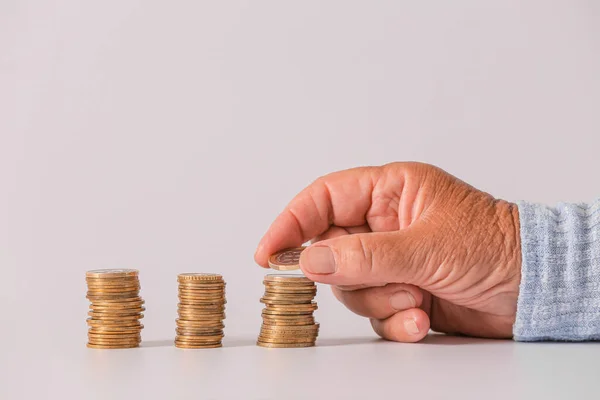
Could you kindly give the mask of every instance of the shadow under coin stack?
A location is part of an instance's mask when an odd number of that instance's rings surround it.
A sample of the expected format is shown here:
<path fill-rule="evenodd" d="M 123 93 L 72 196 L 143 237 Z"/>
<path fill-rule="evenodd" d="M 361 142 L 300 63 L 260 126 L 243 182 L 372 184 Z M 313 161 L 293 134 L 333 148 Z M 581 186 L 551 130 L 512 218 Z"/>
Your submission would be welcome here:
<path fill-rule="evenodd" d="M 221 275 L 201 273 L 185 273 L 178 275 L 179 293 L 178 314 L 175 343 L 175 347 L 191 349 L 212 348 L 221 347 L 224 333 L 225 306 L 226 302 L 225 293 L 225 283 Z"/>
<path fill-rule="evenodd" d="M 141 331 L 144 327 L 141 323 L 144 301 L 139 295 L 140 285 L 137 270 L 129 269 L 107 269 L 89 271 L 85 274 L 88 288 L 87 299 L 91 302 L 87 322 L 89 327 L 87 347 L 102 349 L 113 349 L 138 347 L 141 341 Z"/>
<path fill-rule="evenodd" d="M 315 345 L 319 329 L 319 324 L 315 322 L 313 313 L 317 308 L 317 304 L 313 300 L 317 291 L 316 284 L 302 275 L 269 274 L 264 278 L 265 292 L 260 301 L 266 305 L 262 313 L 263 322 L 257 344 L 258 346 L 276 348 L 310 347 Z"/>

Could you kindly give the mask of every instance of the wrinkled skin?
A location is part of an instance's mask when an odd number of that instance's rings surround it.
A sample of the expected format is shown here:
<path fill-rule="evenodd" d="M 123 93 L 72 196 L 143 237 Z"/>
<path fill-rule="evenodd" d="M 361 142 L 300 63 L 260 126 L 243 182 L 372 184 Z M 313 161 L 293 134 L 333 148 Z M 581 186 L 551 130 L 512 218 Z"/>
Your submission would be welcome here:
<path fill-rule="evenodd" d="M 394 163 L 379 167 L 357 168 L 334 173 L 318 179 L 295 197 L 273 223 L 259 244 L 255 257 L 258 264 L 266 268 L 269 255 L 284 248 L 297 246 L 311 239 L 313 243 L 301 256 L 301 269 L 311 280 L 331 285 L 335 296 L 353 312 L 369 318 L 376 333 L 386 339 L 404 342 L 416 342 L 424 338 L 430 329 L 440 332 L 492 338 L 510 338 L 515 317 L 520 278 L 521 258 L 518 209 L 515 205 L 495 198 L 474 188 L 436 167 L 418 163 Z"/>

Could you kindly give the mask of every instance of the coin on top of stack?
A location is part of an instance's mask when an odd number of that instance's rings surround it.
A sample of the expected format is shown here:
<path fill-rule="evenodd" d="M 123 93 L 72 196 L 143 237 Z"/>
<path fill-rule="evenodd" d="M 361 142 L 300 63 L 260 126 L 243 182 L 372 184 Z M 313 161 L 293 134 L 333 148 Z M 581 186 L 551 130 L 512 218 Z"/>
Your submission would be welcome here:
<path fill-rule="evenodd" d="M 202 273 L 184 273 L 178 275 L 179 290 L 178 317 L 176 321 L 176 330 L 175 347 L 193 349 L 221 347 L 224 333 L 225 306 L 226 302 L 225 293 L 225 283 L 222 276 L 218 274 Z"/>
<path fill-rule="evenodd" d="M 264 280 L 265 292 L 260 301 L 265 304 L 262 314 L 263 321 L 260 334 L 257 341 L 258 346 L 276 348 L 311 347 L 315 345 L 319 329 L 319 324 L 315 322 L 313 313 L 317 308 L 317 304 L 313 300 L 317 292 L 316 284 L 300 274 L 267 274 Z"/>
<path fill-rule="evenodd" d="M 86 272 L 87 291 L 87 299 L 91 302 L 87 322 L 89 327 L 87 348 L 112 349 L 138 347 L 141 341 L 141 331 L 143 327 L 140 321 L 143 317 L 144 301 L 140 296 L 140 284 L 137 270 L 131 269 L 101 269 Z"/>

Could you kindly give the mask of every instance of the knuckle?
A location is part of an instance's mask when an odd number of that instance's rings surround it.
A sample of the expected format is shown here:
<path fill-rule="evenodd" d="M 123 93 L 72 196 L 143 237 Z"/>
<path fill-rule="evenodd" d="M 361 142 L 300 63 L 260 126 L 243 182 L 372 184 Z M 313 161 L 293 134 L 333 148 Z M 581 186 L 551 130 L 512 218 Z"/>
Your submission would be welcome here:
<path fill-rule="evenodd" d="M 357 276 L 363 277 L 363 283 L 367 283 L 368 281 L 367 277 L 371 275 L 373 263 L 372 252 L 368 245 L 368 244 L 363 235 L 352 235 L 348 237 L 348 244 L 347 251 L 343 253 L 343 264 L 347 271 Z"/>

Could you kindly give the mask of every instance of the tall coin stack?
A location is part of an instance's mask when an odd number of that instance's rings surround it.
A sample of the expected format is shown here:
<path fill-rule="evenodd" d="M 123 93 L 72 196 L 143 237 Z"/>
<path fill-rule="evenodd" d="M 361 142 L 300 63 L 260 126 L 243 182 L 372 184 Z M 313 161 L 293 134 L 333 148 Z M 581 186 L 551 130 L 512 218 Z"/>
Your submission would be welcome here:
<path fill-rule="evenodd" d="M 257 342 L 257 346 L 276 348 L 309 347 L 314 346 L 318 335 L 319 324 L 315 322 L 313 313 L 317 308 L 317 304 L 313 300 L 316 294 L 317 289 L 314 283 L 302 275 L 269 274 L 264 278 L 265 292 L 260 301 L 266 305 L 262 313 L 263 321 L 260 334 Z"/>
<path fill-rule="evenodd" d="M 87 297 L 91 302 L 87 322 L 89 327 L 87 348 L 112 349 L 138 347 L 141 341 L 141 331 L 144 327 L 139 320 L 143 318 L 144 302 L 139 295 L 140 285 L 137 270 L 129 269 L 106 269 L 104 270 L 94 270 L 86 272 L 86 278 L 88 290 Z"/>
<path fill-rule="evenodd" d="M 175 343 L 176 347 L 189 349 L 212 348 L 221 347 L 224 333 L 225 306 L 226 302 L 225 293 L 225 283 L 221 275 L 201 273 L 185 273 L 178 275 L 179 293 L 178 314 Z"/>

